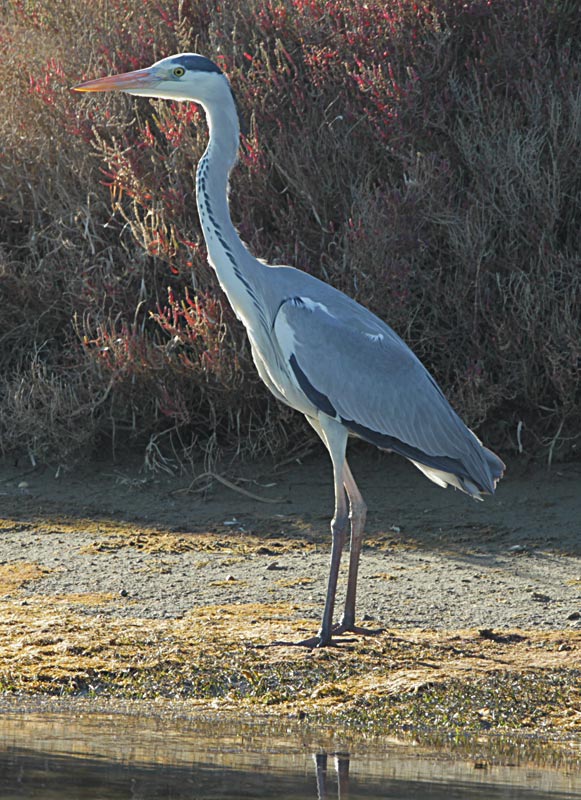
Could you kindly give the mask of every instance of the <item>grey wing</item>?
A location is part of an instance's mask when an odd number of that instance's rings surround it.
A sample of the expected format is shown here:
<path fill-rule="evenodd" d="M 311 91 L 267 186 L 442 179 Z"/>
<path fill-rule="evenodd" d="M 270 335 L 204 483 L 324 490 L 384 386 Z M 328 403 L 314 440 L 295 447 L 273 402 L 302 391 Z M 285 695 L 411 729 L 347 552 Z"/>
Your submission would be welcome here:
<path fill-rule="evenodd" d="M 274 326 L 282 351 L 300 388 L 319 411 L 341 420 L 352 433 L 382 448 L 397 452 L 411 460 L 433 480 L 444 485 L 451 483 L 473 495 L 481 491 L 491 492 L 502 471 L 502 462 L 482 445 L 456 414 L 432 377 L 405 343 L 384 323 L 366 309 L 353 302 L 335 307 L 303 297 L 295 297 L 284 302 L 279 309 Z M 455 476 L 457 480 L 446 480 L 446 476 Z"/>

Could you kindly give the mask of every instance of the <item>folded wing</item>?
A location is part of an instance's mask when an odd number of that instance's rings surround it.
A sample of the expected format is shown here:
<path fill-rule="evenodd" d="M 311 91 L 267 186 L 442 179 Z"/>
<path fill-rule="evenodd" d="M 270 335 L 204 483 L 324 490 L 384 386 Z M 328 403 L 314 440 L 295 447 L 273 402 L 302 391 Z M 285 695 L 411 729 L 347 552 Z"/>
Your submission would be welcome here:
<path fill-rule="evenodd" d="M 282 303 L 275 320 L 274 330 L 285 358 L 299 387 L 320 412 L 341 420 L 352 433 L 382 448 L 394 451 L 408 458 L 436 483 L 453 485 L 474 496 L 484 492 L 492 492 L 505 466 L 494 454 L 482 445 L 454 411 L 433 378 L 405 343 L 384 323 L 363 307 L 353 302 L 336 307 L 304 297 L 293 297 Z"/>

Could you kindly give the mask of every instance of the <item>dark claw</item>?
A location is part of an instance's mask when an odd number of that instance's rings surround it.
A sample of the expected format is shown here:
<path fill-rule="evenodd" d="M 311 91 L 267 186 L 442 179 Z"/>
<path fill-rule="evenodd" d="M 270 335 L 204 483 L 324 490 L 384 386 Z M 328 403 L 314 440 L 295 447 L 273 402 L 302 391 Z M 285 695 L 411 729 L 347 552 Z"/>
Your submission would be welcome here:
<path fill-rule="evenodd" d="M 312 650 L 316 648 L 329 647 L 335 647 L 341 644 L 355 641 L 355 639 L 342 639 L 341 642 L 336 642 L 331 638 L 327 641 L 323 642 L 322 638 L 319 634 L 297 642 L 278 640 L 262 647 L 289 646 L 300 647 L 304 647 Z M 333 627 L 332 632 L 332 636 L 342 636 L 346 633 L 350 633 L 361 636 L 376 636 L 384 632 L 384 628 L 370 629 L 353 625 L 347 625 L 340 623 Z"/>
<path fill-rule="evenodd" d="M 361 627 L 354 625 L 347 625 L 340 623 L 333 627 L 333 635 L 342 635 L 345 633 L 353 633 L 362 636 L 377 636 L 384 632 L 385 628 L 372 629 Z"/>

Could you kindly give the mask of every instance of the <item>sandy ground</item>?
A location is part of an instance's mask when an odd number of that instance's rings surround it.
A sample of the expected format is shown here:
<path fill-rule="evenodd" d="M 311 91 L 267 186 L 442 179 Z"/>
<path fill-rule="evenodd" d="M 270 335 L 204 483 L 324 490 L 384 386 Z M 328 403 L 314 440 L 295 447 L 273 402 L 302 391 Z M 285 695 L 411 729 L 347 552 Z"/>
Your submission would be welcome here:
<path fill-rule="evenodd" d="M 241 490 L 264 498 L 260 502 L 215 480 L 205 492 L 198 491 L 207 481 L 192 484 L 189 477 L 148 476 L 133 466 L 96 465 L 60 474 L 5 464 L 0 472 L 0 595 L 27 604 L 27 598 L 70 594 L 107 596 L 107 604 L 88 603 L 83 613 L 159 619 L 179 617 L 202 605 L 291 602 L 303 618 L 312 619 L 315 632 L 323 604 L 328 568 L 330 538 L 328 522 L 332 506 L 331 473 L 323 453 L 279 469 L 267 463 L 226 473 Z M 355 451 L 351 466 L 369 506 L 368 533 L 360 570 L 358 617 L 398 629 L 574 629 L 581 626 L 581 463 L 545 467 L 511 464 L 495 496 L 479 504 L 454 491 L 439 489 L 401 459 L 363 449 Z M 338 593 L 338 611 L 344 594 L 346 558 Z"/>

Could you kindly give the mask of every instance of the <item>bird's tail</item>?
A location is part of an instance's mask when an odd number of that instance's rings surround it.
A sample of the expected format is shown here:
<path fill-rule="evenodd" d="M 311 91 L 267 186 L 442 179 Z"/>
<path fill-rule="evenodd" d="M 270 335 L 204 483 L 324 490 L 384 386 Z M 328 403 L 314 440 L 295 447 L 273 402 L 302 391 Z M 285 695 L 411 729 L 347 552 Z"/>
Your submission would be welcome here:
<path fill-rule="evenodd" d="M 498 482 L 503 476 L 506 467 L 504 463 L 494 452 L 483 446 L 483 453 L 489 469 L 492 481 L 492 491 L 493 493 Z"/>
<path fill-rule="evenodd" d="M 466 476 L 429 466 L 415 460 L 410 459 L 414 465 L 436 484 L 443 487 L 452 486 L 469 495 L 476 500 L 483 500 L 483 495 L 494 493 L 497 484 L 504 472 L 506 466 L 499 457 L 486 447 L 482 446 L 482 453 L 486 465 L 487 479 L 485 484 L 478 484 L 472 479 Z"/>

